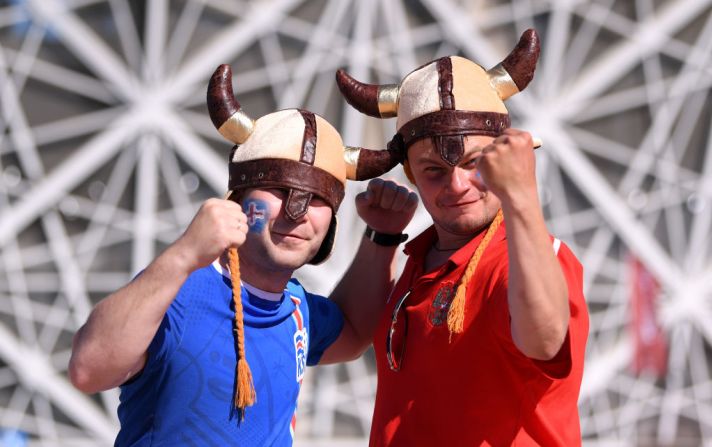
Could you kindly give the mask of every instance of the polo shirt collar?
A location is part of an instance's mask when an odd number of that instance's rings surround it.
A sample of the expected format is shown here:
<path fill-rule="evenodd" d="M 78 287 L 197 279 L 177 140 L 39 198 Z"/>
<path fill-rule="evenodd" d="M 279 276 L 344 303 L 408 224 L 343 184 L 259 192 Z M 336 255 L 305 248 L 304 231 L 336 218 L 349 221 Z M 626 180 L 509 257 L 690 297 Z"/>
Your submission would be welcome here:
<path fill-rule="evenodd" d="M 437 239 L 437 233 L 434 225 L 431 225 L 418 236 L 405 245 L 404 252 L 407 255 L 415 259 L 424 259 L 431 247 Z M 485 236 L 488 226 L 475 235 L 470 241 L 451 255 L 447 262 L 449 266 L 455 268 L 467 264 L 473 255 L 479 244 Z M 504 220 L 490 242 L 490 246 L 493 242 L 504 240 L 506 237 L 505 223 Z"/>

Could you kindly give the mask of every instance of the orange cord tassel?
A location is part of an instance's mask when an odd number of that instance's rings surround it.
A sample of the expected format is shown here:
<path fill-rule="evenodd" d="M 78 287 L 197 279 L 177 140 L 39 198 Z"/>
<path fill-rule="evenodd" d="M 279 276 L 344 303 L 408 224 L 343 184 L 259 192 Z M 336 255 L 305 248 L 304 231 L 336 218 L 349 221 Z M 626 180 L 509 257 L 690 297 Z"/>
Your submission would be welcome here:
<path fill-rule="evenodd" d="M 451 304 L 447 318 L 448 328 L 450 332 L 450 341 L 452 341 L 452 335 L 462 333 L 464 329 L 465 302 L 467 287 L 484 252 L 503 220 L 503 215 L 500 208 L 490 225 L 486 233 L 469 262 L 466 269 L 457 286 L 455 297 Z"/>
<path fill-rule="evenodd" d="M 228 251 L 229 268 L 230 270 L 233 293 L 233 300 L 235 308 L 235 325 L 236 343 L 238 359 L 236 367 L 236 382 L 234 400 L 235 407 L 239 410 L 239 416 L 240 420 L 244 420 L 245 408 L 254 404 L 256 400 L 256 394 L 251 372 L 245 356 L 245 342 L 244 333 L 243 310 L 241 300 L 239 261 L 237 249 L 231 247 Z"/>

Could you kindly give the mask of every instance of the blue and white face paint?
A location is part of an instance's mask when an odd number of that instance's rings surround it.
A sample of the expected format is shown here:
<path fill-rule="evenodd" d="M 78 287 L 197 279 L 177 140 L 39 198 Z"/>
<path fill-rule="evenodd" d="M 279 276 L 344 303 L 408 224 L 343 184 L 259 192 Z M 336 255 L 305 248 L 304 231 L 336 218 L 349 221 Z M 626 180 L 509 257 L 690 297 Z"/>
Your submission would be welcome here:
<path fill-rule="evenodd" d="M 474 182 L 480 191 L 483 192 L 488 190 L 488 188 L 484 181 L 481 174 L 479 170 L 476 170 L 474 176 Z"/>
<path fill-rule="evenodd" d="M 261 233 L 264 229 L 266 224 L 270 217 L 268 204 L 262 200 L 256 199 L 249 199 L 244 201 L 243 206 L 243 211 L 247 217 L 247 223 L 250 232 Z"/>

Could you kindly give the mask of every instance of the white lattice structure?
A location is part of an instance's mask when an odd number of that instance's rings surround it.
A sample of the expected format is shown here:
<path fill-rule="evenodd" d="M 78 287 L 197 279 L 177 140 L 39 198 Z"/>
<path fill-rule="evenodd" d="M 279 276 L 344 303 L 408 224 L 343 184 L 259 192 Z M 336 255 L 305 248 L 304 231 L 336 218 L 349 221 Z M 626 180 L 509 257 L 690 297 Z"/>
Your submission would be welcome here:
<path fill-rule="evenodd" d="M 223 193 L 227 179 L 226 159 L 229 148 L 210 124 L 204 104 L 208 76 L 219 63 L 230 63 L 235 71 L 235 92 L 253 117 L 286 107 L 304 107 L 324 115 L 339 126 L 347 143 L 381 148 L 394 131 L 394 120 L 379 121 L 359 114 L 346 105 L 335 89 L 332 73 L 340 66 L 364 82 L 395 82 L 412 69 L 438 56 L 459 53 L 490 67 L 507 54 L 523 29 L 535 26 L 542 36 L 543 50 L 534 84 L 508 102 L 517 125 L 541 136 L 546 144 L 537 156 L 542 198 L 551 232 L 571 245 L 586 269 L 586 293 L 591 312 L 591 333 L 580 405 L 584 440 L 589 445 L 712 445 L 712 256 L 710 252 L 712 217 L 712 0 L 351 0 L 317 1 L 159 0 L 0 0 L 0 426 L 28 431 L 33 445 L 60 446 L 111 445 L 116 432 L 116 391 L 89 398 L 74 390 L 65 377 L 72 336 L 95 302 L 127 281 L 182 231 L 203 199 Z M 366 445 L 375 381 L 372 352 L 359 361 L 311 371 L 300 404 L 299 445 Z M 626 260 L 631 252 L 641 259 L 662 286 L 660 317 L 670 337 L 669 374 L 663 381 L 627 372 L 633 348 L 626 329 L 629 320 Z M 362 228 L 348 203 L 356 190 L 350 189 L 341 212 L 338 250 L 328 265 L 302 271 L 303 281 L 326 293 L 347 266 Z M 423 229 L 428 221 L 421 209 L 409 232 Z"/>

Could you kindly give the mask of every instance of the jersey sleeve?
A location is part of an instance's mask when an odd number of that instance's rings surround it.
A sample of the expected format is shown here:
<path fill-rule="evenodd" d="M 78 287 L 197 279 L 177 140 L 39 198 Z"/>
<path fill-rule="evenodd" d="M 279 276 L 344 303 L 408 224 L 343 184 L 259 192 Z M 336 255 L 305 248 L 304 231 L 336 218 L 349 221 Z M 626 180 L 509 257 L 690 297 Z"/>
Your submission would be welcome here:
<path fill-rule="evenodd" d="M 493 300 L 492 304 L 496 322 L 493 326 L 498 338 L 513 355 L 524 357 L 536 368 L 547 377 L 553 379 L 561 379 L 567 377 L 571 372 L 574 361 L 583 351 L 587 334 L 587 328 L 588 322 L 583 293 L 582 267 L 571 250 L 563 243 L 557 239 L 553 239 L 552 244 L 567 284 L 569 299 L 570 317 L 568 330 L 562 346 L 557 354 L 551 359 L 545 361 L 527 358 L 519 350 L 514 343 L 511 336 L 511 319 L 507 297 L 507 286 L 508 278 L 506 271 L 498 278 L 492 294 Z"/>
<path fill-rule="evenodd" d="M 309 339 L 307 365 L 312 366 L 318 364 L 324 352 L 339 336 L 344 326 L 344 318 L 342 313 L 338 306 L 332 301 L 324 297 L 314 294 L 306 293 L 306 299 L 309 310 Z"/>
<path fill-rule="evenodd" d="M 148 358 L 145 370 L 150 371 L 154 365 L 164 364 L 171 354 L 176 351 L 182 337 L 184 325 L 184 307 L 179 295 L 169 307 L 148 349 Z"/>
<path fill-rule="evenodd" d="M 185 288 L 190 286 L 187 281 L 167 310 L 154 337 L 148 347 L 147 352 L 147 361 L 142 371 L 130 381 L 139 380 L 141 377 L 150 375 L 163 365 L 165 365 L 172 354 L 177 350 L 183 335 L 185 324 L 185 315 L 186 299 Z"/>

